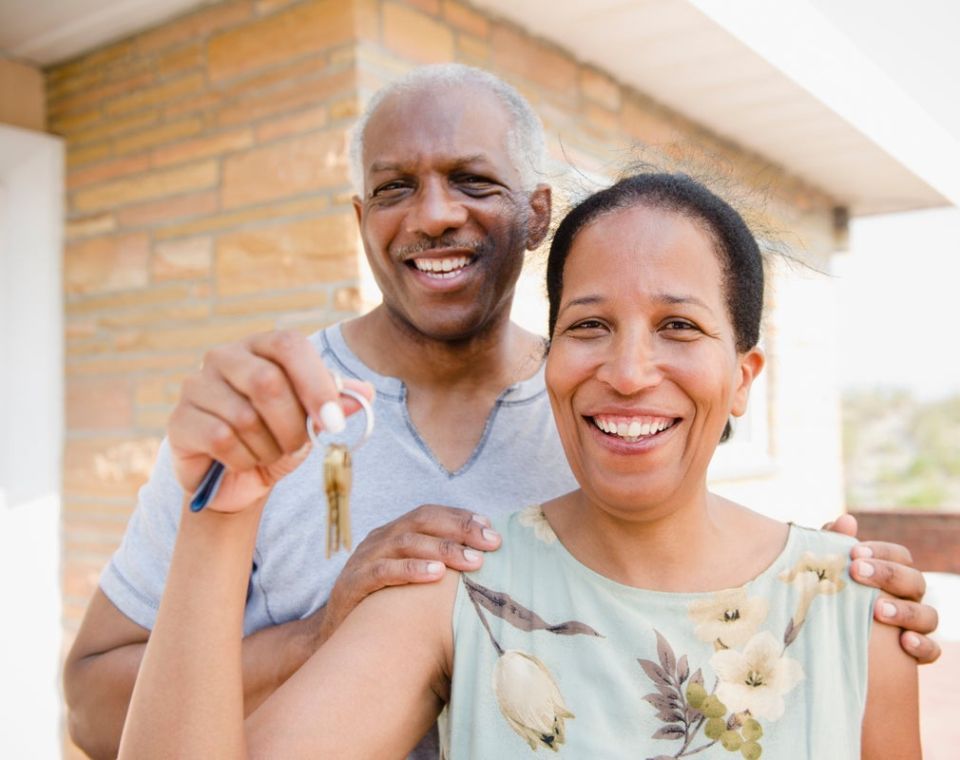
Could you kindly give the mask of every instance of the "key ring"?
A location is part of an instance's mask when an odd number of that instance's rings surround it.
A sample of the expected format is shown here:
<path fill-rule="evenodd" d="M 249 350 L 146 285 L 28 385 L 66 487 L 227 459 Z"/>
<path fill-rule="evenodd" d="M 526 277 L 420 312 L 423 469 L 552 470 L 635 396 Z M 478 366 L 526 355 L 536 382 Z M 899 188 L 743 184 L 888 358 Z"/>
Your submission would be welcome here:
<path fill-rule="evenodd" d="M 365 427 L 359 439 L 352 446 L 348 446 L 349 450 L 354 451 L 366 442 L 372 433 L 374 425 L 374 415 L 372 406 L 365 396 L 354 390 L 342 387 L 342 382 L 336 374 L 334 379 L 340 395 L 351 398 L 358 402 L 365 416 Z M 307 432 L 313 445 L 319 449 L 321 445 L 320 437 L 321 433 L 317 431 L 312 417 L 308 416 L 306 423 Z"/>

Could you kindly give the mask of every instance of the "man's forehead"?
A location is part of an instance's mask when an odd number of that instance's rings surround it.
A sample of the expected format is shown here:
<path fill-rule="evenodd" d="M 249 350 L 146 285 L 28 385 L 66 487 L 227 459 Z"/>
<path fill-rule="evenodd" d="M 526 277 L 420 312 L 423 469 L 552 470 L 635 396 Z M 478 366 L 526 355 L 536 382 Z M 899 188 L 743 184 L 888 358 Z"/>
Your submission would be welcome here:
<path fill-rule="evenodd" d="M 363 157 L 367 172 L 379 172 L 394 169 L 409 170 L 426 162 L 453 168 L 462 165 L 496 165 L 508 159 L 507 137 L 509 118 L 502 104 L 496 96 L 484 88 L 469 86 L 463 89 L 444 87 L 429 91 L 419 90 L 396 93 L 382 103 L 371 117 L 364 133 Z"/>

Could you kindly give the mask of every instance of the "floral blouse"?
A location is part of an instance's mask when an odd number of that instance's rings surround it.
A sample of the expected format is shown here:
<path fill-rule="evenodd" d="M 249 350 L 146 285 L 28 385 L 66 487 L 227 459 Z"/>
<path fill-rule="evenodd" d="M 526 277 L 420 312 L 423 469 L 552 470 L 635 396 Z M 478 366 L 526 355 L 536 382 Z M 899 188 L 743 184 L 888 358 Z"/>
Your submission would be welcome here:
<path fill-rule="evenodd" d="M 665 760 L 669 758 L 811 760 L 860 758 L 860 729 L 866 697 L 867 653 L 875 591 L 850 581 L 847 569 L 851 539 L 791 525 L 785 549 L 768 569 L 742 587 L 710 593 L 666 593 L 624 586 L 592 571 L 568 554 L 536 505 L 496 524 L 505 537 L 501 550 L 486 557 L 482 570 L 462 576 L 454 611 L 454 668 L 450 703 L 439 721 L 444 760 L 531 758 L 540 753 L 579 760 Z"/>

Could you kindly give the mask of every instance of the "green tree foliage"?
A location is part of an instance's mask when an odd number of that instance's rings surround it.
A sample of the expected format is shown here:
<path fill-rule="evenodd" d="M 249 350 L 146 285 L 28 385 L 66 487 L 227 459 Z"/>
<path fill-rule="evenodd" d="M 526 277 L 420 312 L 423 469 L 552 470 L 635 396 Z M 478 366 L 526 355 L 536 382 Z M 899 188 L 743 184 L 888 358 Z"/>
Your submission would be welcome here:
<path fill-rule="evenodd" d="M 960 508 L 960 395 L 940 400 L 920 402 L 904 390 L 860 390 L 847 392 L 843 400 L 843 436 L 847 503 L 849 508 L 894 508 L 949 509 Z"/>

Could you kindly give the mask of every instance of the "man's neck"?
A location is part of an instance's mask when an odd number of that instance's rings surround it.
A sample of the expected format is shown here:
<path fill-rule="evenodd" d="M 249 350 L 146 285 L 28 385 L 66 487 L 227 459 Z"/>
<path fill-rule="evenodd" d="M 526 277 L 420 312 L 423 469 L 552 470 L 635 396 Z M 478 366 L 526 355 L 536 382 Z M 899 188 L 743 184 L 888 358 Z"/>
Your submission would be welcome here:
<path fill-rule="evenodd" d="M 351 349 L 366 365 L 378 373 L 400 379 L 407 385 L 429 391 L 454 390 L 460 391 L 485 390 L 497 394 L 509 385 L 528 378 L 536 372 L 543 360 L 543 340 L 510 321 L 507 315 L 488 326 L 484 331 L 465 339 L 441 340 L 424 335 L 393 317 L 382 304 L 369 313 L 343 324 L 344 338 Z"/>

